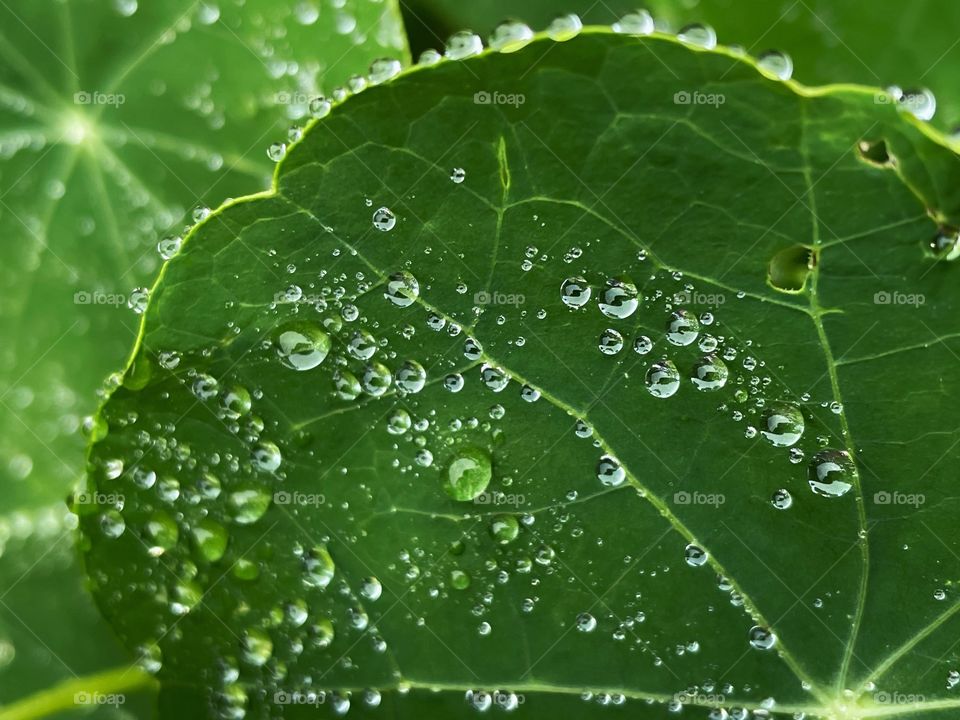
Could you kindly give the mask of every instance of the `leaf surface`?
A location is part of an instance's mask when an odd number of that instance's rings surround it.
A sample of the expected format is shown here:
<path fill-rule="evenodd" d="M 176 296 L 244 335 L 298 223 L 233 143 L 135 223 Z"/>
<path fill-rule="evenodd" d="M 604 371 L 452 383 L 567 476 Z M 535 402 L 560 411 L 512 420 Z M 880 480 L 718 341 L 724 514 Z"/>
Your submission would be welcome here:
<path fill-rule="evenodd" d="M 311 717 L 310 701 L 361 715 L 461 716 L 467 704 L 521 704 L 525 717 L 604 716 L 621 703 L 649 717 L 670 717 L 677 702 L 820 717 L 949 717 L 958 701 L 946 690 L 956 618 L 952 467 L 958 453 L 949 416 L 958 389 L 955 267 L 928 249 L 938 223 L 956 223 L 959 162 L 932 131 L 855 85 L 813 89 L 768 78 L 747 58 L 689 48 L 668 37 L 631 38 L 594 29 L 565 44 L 540 38 L 526 50 L 419 68 L 353 98 L 310 129 L 279 166 L 273 191 L 227 204 L 195 230 L 155 287 L 125 380 L 102 410 L 90 459 L 90 487 L 129 492 L 126 506 L 81 515 L 87 566 L 101 607 L 129 646 L 158 645 L 163 657 L 161 709 L 170 718 L 201 706 L 212 716 Z M 675 100 L 692 89 L 724 98 L 711 104 Z M 789 448 L 789 425 L 799 413 L 805 431 Z"/>

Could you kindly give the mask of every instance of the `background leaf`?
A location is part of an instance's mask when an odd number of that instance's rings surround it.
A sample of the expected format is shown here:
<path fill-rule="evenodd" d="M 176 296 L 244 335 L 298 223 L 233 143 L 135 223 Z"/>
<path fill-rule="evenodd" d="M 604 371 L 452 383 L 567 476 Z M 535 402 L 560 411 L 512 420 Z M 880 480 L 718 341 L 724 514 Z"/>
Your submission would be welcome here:
<path fill-rule="evenodd" d="M 162 714 L 174 717 L 200 705 L 218 714 L 312 716 L 303 699 L 364 714 L 454 716 L 468 703 L 522 703 L 525 717 L 553 717 L 582 695 L 577 717 L 606 717 L 614 705 L 651 717 L 671 717 L 671 702 L 825 717 L 949 717 L 958 702 L 946 688 L 954 664 L 956 552 L 952 466 L 958 447 L 945 421 L 957 393 L 956 268 L 929 249 L 938 224 L 958 222 L 958 159 L 931 130 L 858 86 L 810 89 L 775 80 L 728 51 L 703 52 L 666 37 L 631 38 L 593 30 L 565 44 L 542 40 L 520 52 L 438 64 L 362 93 L 313 126 L 282 163 L 275 191 L 227 205 L 196 230 L 155 287 L 134 359 L 101 415 L 88 478 L 93 489 L 130 493 L 126 507 L 79 507 L 87 562 L 100 606 L 128 645 L 157 644 L 162 652 Z M 776 414 L 803 418 L 803 437 L 791 447 Z M 802 286 L 778 291 L 767 279 L 774 259 L 777 277 Z M 468 484 L 482 492 L 473 502 L 455 499 Z"/>
<path fill-rule="evenodd" d="M 344 84 L 378 57 L 407 55 L 398 12 L 393 0 L 281 3 L 259 0 L 213 2 L 110 0 L 4 2 L 0 10 L 0 226 L 4 239 L 0 266 L 0 330 L 5 340 L 0 356 L 0 491 L 5 499 L 0 514 L 0 554 L 9 536 L 17 539 L 0 565 L 0 636 L 17 646 L 15 660 L 0 667 L 0 703 L 117 658 L 119 650 L 81 591 L 78 570 L 70 565 L 70 539 L 63 500 L 82 468 L 81 419 L 95 409 L 95 391 L 108 373 L 120 366 L 136 333 L 136 316 L 125 304 L 135 287 L 146 285 L 159 266 L 157 243 L 166 234 L 177 235 L 186 222 L 185 211 L 266 187 L 273 164 L 264 151 L 272 141 L 285 141 L 288 127 L 305 123 L 310 98 Z M 57 602 L 58 613 L 36 599 L 45 597 Z"/>

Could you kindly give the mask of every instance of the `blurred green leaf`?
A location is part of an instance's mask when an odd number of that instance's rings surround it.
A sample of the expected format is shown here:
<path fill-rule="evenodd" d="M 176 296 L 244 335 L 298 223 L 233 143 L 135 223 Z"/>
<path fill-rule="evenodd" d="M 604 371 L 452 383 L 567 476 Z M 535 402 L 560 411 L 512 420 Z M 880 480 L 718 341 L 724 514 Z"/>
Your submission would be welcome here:
<path fill-rule="evenodd" d="M 287 140 L 288 128 L 305 124 L 310 99 L 365 74 L 372 61 L 385 56 L 406 59 L 405 42 L 394 0 L 276 2 L 269 0 L 146 0 L 10 0 L 0 4 L 0 179 L 0 332 L 5 340 L 0 355 L 0 543 L 19 526 L 26 536 L 0 565 L 0 597 L 16 582 L 17 587 L 0 606 L 0 623 L 16 640 L 16 660 L 0 667 L 0 703 L 54 681 L 117 661 L 118 650 L 82 594 L 67 552 L 51 566 L 50 541 L 66 533 L 64 498 L 82 470 L 81 419 L 96 408 L 96 391 L 108 373 L 119 368 L 136 333 L 137 315 L 126 306 L 135 289 L 149 284 L 159 265 L 158 242 L 166 235 L 180 234 L 191 209 L 266 188 L 273 166 L 266 147 Z M 39 514 L 58 523 L 52 536 L 39 536 L 21 526 Z"/>
<path fill-rule="evenodd" d="M 438 64 L 361 93 L 312 126 L 281 164 L 274 191 L 226 205 L 195 230 L 154 289 L 131 366 L 101 413 L 88 480 L 92 491 L 125 494 L 127 503 L 79 506 L 87 565 L 99 604 L 128 646 L 159 646 L 162 716 L 314 717 L 317 704 L 363 717 L 462 717 L 467 705 L 522 704 L 521 717 L 606 718 L 612 712 L 666 719 L 685 703 L 788 717 L 952 717 L 959 702 L 946 688 L 957 658 L 955 435 L 951 418 L 960 383 L 952 368 L 959 349 L 957 268 L 929 249 L 937 224 L 960 220 L 960 161 L 932 130 L 856 85 L 812 89 L 766 77 L 749 58 L 689 48 L 666 36 L 635 38 L 594 30 L 563 44 L 540 38 L 525 50 Z"/>

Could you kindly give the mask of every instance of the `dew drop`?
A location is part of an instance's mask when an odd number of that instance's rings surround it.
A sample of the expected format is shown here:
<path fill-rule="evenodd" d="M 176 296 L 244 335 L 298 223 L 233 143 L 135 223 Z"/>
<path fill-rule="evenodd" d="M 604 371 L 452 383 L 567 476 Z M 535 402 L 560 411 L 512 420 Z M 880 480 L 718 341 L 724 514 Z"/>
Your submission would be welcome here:
<path fill-rule="evenodd" d="M 758 56 L 756 62 L 761 71 L 768 76 L 781 81 L 787 81 L 792 77 L 793 69 L 793 62 L 789 55 L 779 51 L 774 50 L 770 50 L 762 53 Z"/>
<path fill-rule="evenodd" d="M 576 626 L 578 631 L 586 633 L 593 632 L 597 626 L 597 621 L 595 617 L 589 613 L 583 612 L 578 615 L 576 619 Z"/>
<path fill-rule="evenodd" d="M 614 329 L 609 328 L 604 330 L 601 334 L 598 342 L 598 346 L 601 353 L 608 355 L 614 355 L 618 353 L 622 350 L 624 343 L 622 335 Z"/>
<path fill-rule="evenodd" d="M 710 391 L 720 389 L 726 384 L 729 374 L 727 366 L 721 359 L 714 355 L 707 355 L 700 359 L 694 366 L 691 381 L 699 391 Z"/>
<path fill-rule="evenodd" d="M 614 32 L 633 35 L 648 35 L 654 32 L 655 26 L 653 18 L 649 12 L 645 10 L 637 10 L 621 17 L 620 20 L 613 24 L 612 28 Z"/>
<path fill-rule="evenodd" d="M 700 325 L 699 321 L 695 315 L 684 309 L 680 309 L 671 313 L 666 326 L 666 338 L 671 344 L 679 346 L 685 346 L 695 342 L 700 330 Z"/>
<path fill-rule="evenodd" d="M 645 384 L 649 393 L 658 398 L 668 398 L 676 393 L 680 385 L 680 374 L 673 362 L 667 359 L 663 359 L 650 366 L 645 377 Z"/>
<path fill-rule="evenodd" d="M 748 636 L 750 645 L 755 649 L 764 650 L 769 650 L 773 648 L 776 643 L 776 635 L 768 629 L 760 626 L 755 626 L 750 629 Z"/>
<path fill-rule="evenodd" d="M 709 557 L 707 551 L 700 547 L 694 544 L 688 544 L 685 549 L 684 556 L 685 562 L 692 567 L 698 567 L 703 565 L 707 562 Z"/>
<path fill-rule="evenodd" d="M 576 309 L 583 307 L 590 299 L 592 292 L 590 287 L 585 279 L 581 277 L 570 277 L 563 281 L 561 285 L 561 299 L 568 307 Z"/>
<path fill-rule="evenodd" d="M 400 73 L 402 66 L 399 60 L 391 58 L 381 58 L 374 61 L 370 66 L 368 74 L 368 80 L 371 85 L 378 85 L 391 79 Z"/>
<path fill-rule="evenodd" d="M 491 49 L 506 53 L 514 52 L 524 47 L 533 39 L 534 34 L 530 27 L 521 21 L 509 20 L 498 25 L 493 32 L 489 39 L 489 45 Z"/>
<path fill-rule="evenodd" d="M 390 209 L 385 207 L 379 207 L 373 214 L 373 224 L 376 229 L 380 231 L 385 232 L 392 230 L 396 224 L 396 217 Z"/>
<path fill-rule="evenodd" d="M 550 38 L 556 41 L 564 41 L 569 40 L 579 34 L 583 26 L 582 22 L 578 15 L 570 13 L 559 16 L 552 21 L 547 29 L 547 33 Z"/>
<path fill-rule="evenodd" d="M 443 487 L 446 493 L 456 501 L 471 501 L 483 493 L 489 484 L 492 477 L 492 464 L 490 456 L 484 451 L 475 447 L 460 448 L 445 470 L 443 481 Z"/>
<path fill-rule="evenodd" d="M 598 303 L 599 308 L 605 316 L 616 319 L 625 319 L 629 317 L 636 311 L 639 304 L 637 287 L 629 280 L 618 278 L 608 279 Z"/>
<path fill-rule="evenodd" d="M 626 473 L 619 461 L 611 455 L 603 455 L 598 463 L 596 470 L 597 477 L 603 485 L 613 487 L 621 485 L 626 479 Z"/>
<path fill-rule="evenodd" d="M 401 271 L 391 275 L 387 283 L 383 296 L 396 306 L 403 308 L 408 307 L 414 303 L 419 297 L 420 289 L 419 283 L 415 277 L 408 271 Z"/>
<path fill-rule="evenodd" d="M 677 35 L 678 39 L 687 44 L 708 49 L 712 49 L 716 47 L 717 41 L 717 37 L 713 28 L 708 25 L 698 24 L 690 24 L 681 29 Z"/>
<path fill-rule="evenodd" d="M 483 51 L 483 44 L 481 38 L 470 30 L 463 30 L 452 35 L 447 41 L 444 54 L 447 59 L 454 60 L 461 60 L 478 54 Z"/>
<path fill-rule="evenodd" d="M 793 503 L 793 499 L 788 490 L 782 488 L 775 491 L 774 492 L 771 497 L 771 503 L 773 507 L 779 510 L 785 510 L 790 508 Z"/>
<path fill-rule="evenodd" d="M 282 326 L 275 332 L 274 343 L 278 357 L 284 366 L 297 371 L 304 371 L 312 369 L 320 365 L 327 356 L 331 347 L 330 337 L 322 330 L 311 322 L 305 321 L 292 321 Z"/>
<path fill-rule="evenodd" d="M 809 484 L 814 493 L 820 495 L 828 497 L 839 497 L 847 493 L 852 487 L 856 477 L 856 467 L 850 455 L 845 450 L 826 449 L 817 453 L 810 462 L 809 471 Z"/>
<path fill-rule="evenodd" d="M 799 441 L 804 431 L 805 426 L 804 419 L 799 407 L 788 403 L 773 403 L 768 406 L 763 413 L 760 434 L 775 447 L 790 447 Z"/>

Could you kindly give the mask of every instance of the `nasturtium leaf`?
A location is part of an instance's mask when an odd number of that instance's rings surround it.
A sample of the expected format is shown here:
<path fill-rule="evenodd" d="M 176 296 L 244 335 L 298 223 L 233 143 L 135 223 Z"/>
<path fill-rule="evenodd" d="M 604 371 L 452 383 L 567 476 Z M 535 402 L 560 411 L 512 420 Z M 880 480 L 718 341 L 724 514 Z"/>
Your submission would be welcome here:
<path fill-rule="evenodd" d="M 350 99 L 311 127 L 280 164 L 272 191 L 226 204 L 193 231 L 153 289 L 125 380 L 103 407 L 87 470 L 91 487 L 125 492 L 122 535 L 101 511 L 81 514 L 84 556 L 99 604 L 128 646 L 159 645 L 162 717 L 313 717 L 318 710 L 374 717 L 463 717 L 471 708 L 514 708 L 524 717 L 605 717 L 614 710 L 663 719 L 690 703 L 705 717 L 950 717 L 960 703 L 951 690 L 957 624 L 953 406 L 959 389 L 956 267 L 931 249 L 931 238 L 960 218 L 960 162 L 932 130 L 856 85 L 813 89 L 773 79 L 748 58 L 725 49 L 703 51 L 662 35 L 635 37 L 594 28 L 562 44 L 539 36 L 526 49 L 421 67 Z M 328 353 L 308 369 L 288 367 L 273 338 L 291 323 L 330 340 Z M 796 245 L 806 246 L 804 286 L 786 293 L 770 284 L 770 261 Z M 176 546 L 153 552 L 144 531 L 155 512 L 169 513 L 181 527 Z M 273 501 L 256 522 L 238 523 L 228 498 L 257 487 Z M 189 541 L 191 529 L 211 522 L 227 533 L 224 555 L 209 558 Z M 237 417 L 224 409 L 224 391 L 246 388 L 250 409 Z M 463 492 L 449 493 L 451 470 L 466 455 L 473 464 Z M 886 163 L 863 157 L 882 143 Z M 159 478 L 153 488 L 137 485 L 143 472 Z M 714 102 L 683 102 L 696 91 Z M 211 474 L 221 492 L 203 492 Z"/>
<path fill-rule="evenodd" d="M 288 128 L 306 123 L 310 99 L 364 73 L 377 58 L 406 55 L 397 7 L 391 0 L 279 3 L 268 0 L 140 0 L 7 0 L 0 5 L 0 328 L 4 340 L 0 358 L 0 553 L 14 556 L 0 560 L 0 634 L 13 648 L 0 651 L 0 702 L 119 662 L 118 646 L 79 587 L 80 569 L 67 567 L 74 554 L 54 551 L 54 540 L 70 546 L 65 495 L 83 471 L 82 417 L 96 409 L 96 391 L 106 375 L 120 365 L 136 333 L 136 313 L 146 299 L 144 291 L 165 255 L 175 252 L 188 210 L 267 187 L 274 164 L 265 152 L 272 141 L 286 141 Z M 60 602 L 57 612 L 33 599 L 48 594 Z M 39 620 L 41 606 L 52 616 Z"/>

